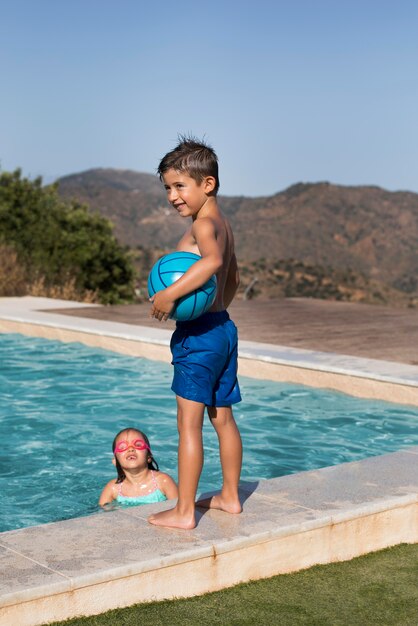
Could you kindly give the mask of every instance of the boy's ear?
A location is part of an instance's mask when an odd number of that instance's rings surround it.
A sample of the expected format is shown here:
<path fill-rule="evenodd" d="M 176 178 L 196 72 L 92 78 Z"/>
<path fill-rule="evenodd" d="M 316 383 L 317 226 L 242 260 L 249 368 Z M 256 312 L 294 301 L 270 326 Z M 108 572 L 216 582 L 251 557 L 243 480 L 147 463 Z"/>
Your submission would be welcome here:
<path fill-rule="evenodd" d="M 203 181 L 204 189 L 205 193 L 210 193 L 214 191 L 216 187 L 216 181 L 215 177 L 211 176 L 206 176 Z"/>

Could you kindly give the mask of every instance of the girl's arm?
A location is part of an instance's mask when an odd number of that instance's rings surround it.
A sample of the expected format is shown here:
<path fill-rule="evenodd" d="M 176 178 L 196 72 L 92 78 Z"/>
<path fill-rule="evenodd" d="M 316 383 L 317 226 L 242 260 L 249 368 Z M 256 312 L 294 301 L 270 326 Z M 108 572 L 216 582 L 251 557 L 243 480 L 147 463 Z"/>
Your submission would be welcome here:
<path fill-rule="evenodd" d="M 161 491 L 166 495 L 167 499 L 171 499 L 178 498 L 178 489 L 176 484 L 174 480 L 167 474 L 160 472 L 157 475 L 157 483 Z"/>
<path fill-rule="evenodd" d="M 104 488 L 100 496 L 98 504 L 103 507 L 105 505 L 111 502 L 115 499 L 115 479 L 111 480 L 111 482 L 110 480 Z"/>
<path fill-rule="evenodd" d="M 200 250 L 201 258 L 197 262 L 193 264 L 181 278 L 167 288 L 156 293 L 151 300 L 153 304 L 151 311 L 151 317 L 156 317 L 161 320 L 167 320 L 176 300 L 200 287 L 207 282 L 212 275 L 217 273 L 222 266 L 223 260 L 216 237 L 215 227 L 213 221 L 207 218 L 195 221 L 192 228 L 192 233 Z"/>

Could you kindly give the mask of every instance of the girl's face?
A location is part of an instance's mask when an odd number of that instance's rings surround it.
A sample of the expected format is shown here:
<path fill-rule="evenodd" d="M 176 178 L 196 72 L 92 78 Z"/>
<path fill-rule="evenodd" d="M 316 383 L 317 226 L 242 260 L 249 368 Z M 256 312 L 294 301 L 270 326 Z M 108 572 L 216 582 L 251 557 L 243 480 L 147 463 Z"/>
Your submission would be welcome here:
<path fill-rule="evenodd" d="M 150 452 L 144 438 L 143 434 L 140 431 L 129 429 L 119 434 L 116 440 L 114 453 L 122 468 L 134 468 L 138 466 L 147 465 Z"/>

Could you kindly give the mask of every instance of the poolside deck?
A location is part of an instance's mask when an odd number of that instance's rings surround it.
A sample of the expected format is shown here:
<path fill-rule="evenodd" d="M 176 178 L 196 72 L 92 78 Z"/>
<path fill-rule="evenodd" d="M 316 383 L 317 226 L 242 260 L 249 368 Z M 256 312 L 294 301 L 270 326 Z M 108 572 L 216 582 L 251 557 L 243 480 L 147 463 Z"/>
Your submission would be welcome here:
<path fill-rule="evenodd" d="M 335 302 L 302 298 L 292 298 L 275 300 L 235 300 L 230 307 L 231 315 L 238 327 L 240 340 L 273 344 L 316 351 L 330 352 L 352 356 L 406 363 L 418 366 L 418 309 L 397 308 L 351 303 Z M 100 307 L 56 308 L 61 314 L 156 328 L 161 327 L 173 328 L 175 324 L 171 321 L 160 325 L 156 320 L 149 318 L 149 304 Z"/>
<path fill-rule="evenodd" d="M 199 511 L 197 528 L 192 531 L 163 530 L 146 524 L 148 513 L 167 507 L 166 503 L 104 513 L 0 534 L 0 555 L 4 571 L 0 585 L 0 624 L 35 625 L 79 615 L 99 613 L 109 609 L 162 598 L 195 595 L 245 581 L 297 570 L 315 564 L 347 559 L 397 543 L 418 541 L 418 446 L 395 453 L 313 471 L 240 485 L 244 514 L 234 517 L 215 511 Z M 240 370 L 246 374 L 341 388 L 349 393 L 396 400 L 418 405 L 418 371 L 416 352 L 418 341 L 418 314 L 415 310 L 388 309 L 312 301 L 287 300 L 274 303 L 238 302 L 230 309 L 241 333 Z M 70 341 L 77 340 L 127 353 L 167 360 L 171 322 L 165 328 L 147 317 L 149 307 L 86 307 L 42 298 L 0 299 L 0 332 L 15 332 Z"/>

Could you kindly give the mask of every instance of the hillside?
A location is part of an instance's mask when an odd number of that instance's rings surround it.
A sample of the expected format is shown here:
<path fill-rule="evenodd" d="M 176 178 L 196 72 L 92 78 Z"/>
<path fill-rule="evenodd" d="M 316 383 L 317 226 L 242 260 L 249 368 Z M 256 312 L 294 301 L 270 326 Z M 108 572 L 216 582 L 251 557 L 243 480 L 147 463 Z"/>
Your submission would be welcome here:
<path fill-rule="evenodd" d="M 95 169 L 58 179 L 60 196 L 67 199 L 75 198 L 88 204 L 91 208 L 112 221 L 115 226 L 115 234 L 120 241 L 131 247 L 142 246 L 146 248 L 157 246 L 170 248 L 184 229 L 184 224 L 174 212 L 168 206 L 164 190 L 157 176 L 125 170 L 105 169 Z"/>
<path fill-rule="evenodd" d="M 320 268 L 319 273 L 329 271 L 334 277 L 349 269 L 351 273 L 350 284 L 355 285 L 358 277 L 363 289 L 386 292 L 379 300 L 396 301 L 398 291 L 416 298 L 418 290 L 418 195 L 410 192 L 390 192 L 377 187 L 347 187 L 321 182 L 313 184 L 297 184 L 272 196 L 252 198 L 220 196 L 220 205 L 230 219 L 235 232 L 238 258 L 247 265 L 253 266 L 264 259 L 271 268 L 277 260 L 293 260 L 311 268 Z M 132 247 L 172 249 L 185 227 L 183 220 L 169 208 L 161 184 L 156 176 L 124 170 L 96 169 L 61 178 L 58 182 L 60 195 L 66 198 L 75 198 L 88 204 L 91 209 L 112 220 L 115 225 L 115 233 L 120 241 Z M 271 292 L 261 289 L 264 296 Z"/>

